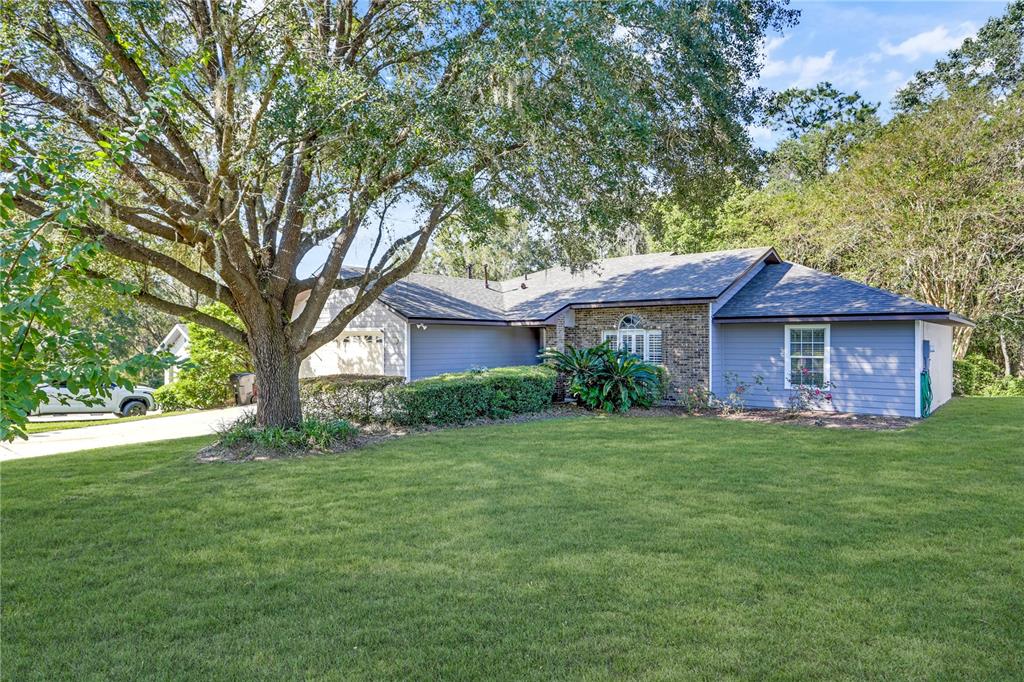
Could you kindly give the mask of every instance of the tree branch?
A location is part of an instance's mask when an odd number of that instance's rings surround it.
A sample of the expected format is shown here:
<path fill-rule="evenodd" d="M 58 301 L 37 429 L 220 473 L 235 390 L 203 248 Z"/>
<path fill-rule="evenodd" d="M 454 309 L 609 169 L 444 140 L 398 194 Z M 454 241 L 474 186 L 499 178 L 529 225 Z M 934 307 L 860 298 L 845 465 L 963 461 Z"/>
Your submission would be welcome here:
<path fill-rule="evenodd" d="M 203 325 L 219 333 L 233 343 L 248 348 L 248 337 L 246 333 L 227 323 L 191 307 L 171 302 L 153 295 L 145 291 L 140 291 L 134 295 L 139 301 L 159 310 Z"/>

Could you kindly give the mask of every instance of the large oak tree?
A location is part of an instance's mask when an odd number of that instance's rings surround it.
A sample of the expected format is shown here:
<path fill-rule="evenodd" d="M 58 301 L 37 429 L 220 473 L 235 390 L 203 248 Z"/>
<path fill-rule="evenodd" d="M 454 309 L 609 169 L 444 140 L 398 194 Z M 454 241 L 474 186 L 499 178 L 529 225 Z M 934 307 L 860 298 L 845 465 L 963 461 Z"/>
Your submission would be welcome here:
<path fill-rule="evenodd" d="M 7 3 L 4 19 L 3 99 L 17 150 L 11 163 L 33 164 L 40 145 L 65 147 L 69 154 L 105 161 L 100 200 L 75 227 L 120 258 L 160 271 L 208 299 L 226 304 L 244 322 L 245 332 L 141 285 L 136 296 L 156 308 L 214 328 L 251 351 L 261 392 L 257 419 L 264 424 L 292 424 L 302 418 L 296 382 L 301 359 L 338 334 L 388 286 L 413 270 L 435 232 L 453 213 L 484 231 L 495 211 L 512 209 L 545 228 L 572 259 L 586 261 L 592 237 L 636 218 L 653 191 L 673 182 L 699 182 L 734 165 L 749 147 L 744 128 L 757 106 L 757 94 L 747 85 L 758 71 L 758 48 L 766 33 L 794 20 L 781 0 L 561 2 L 556 0 L 301 1 L 239 2 L 187 0 L 96 2 Z M 14 197 L 18 211 L 39 220 L 62 211 L 42 168 Z M 418 222 L 407 235 L 393 236 L 385 212 L 395 205 L 414 207 Z M 366 270 L 342 269 L 357 237 L 374 244 Z M 334 290 L 346 290 L 347 305 L 324 327 L 315 329 L 326 301 Z M 313 249 L 323 263 L 312 276 L 301 276 L 300 264 Z M 307 304 L 293 320 L 295 298 L 308 290 Z"/>

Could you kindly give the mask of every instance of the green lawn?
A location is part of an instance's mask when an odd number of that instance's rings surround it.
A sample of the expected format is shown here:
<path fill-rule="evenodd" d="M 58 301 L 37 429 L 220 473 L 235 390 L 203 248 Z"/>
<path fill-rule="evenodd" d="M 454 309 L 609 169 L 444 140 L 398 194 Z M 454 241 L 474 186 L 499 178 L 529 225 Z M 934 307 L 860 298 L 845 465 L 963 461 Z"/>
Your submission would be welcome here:
<path fill-rule="evenodd" d="M 410 437 L 347 455 L 243 464 L 198 465 L 192 458 L 202 438 L 5 463 L 2 468 L 2 674 L 5 679 L 767 679 L 1021 679 L 1024 667 L 1024 399 L 961 399 L 905 432 L 857 432 L 700 419 L 594 417 L 447 431 Z"/>
<path fill-rule="evenodd" d="M 26 432 L 30 434 L 81 428 L 100 425 L 136 421 L 172 416 L 194 412 L 196 410 L 181 410 L 130 417 L 114 417 L 107 419 L 83 419 L 63 421 L 51 421 L 29 422 L 26 426 Z"/>

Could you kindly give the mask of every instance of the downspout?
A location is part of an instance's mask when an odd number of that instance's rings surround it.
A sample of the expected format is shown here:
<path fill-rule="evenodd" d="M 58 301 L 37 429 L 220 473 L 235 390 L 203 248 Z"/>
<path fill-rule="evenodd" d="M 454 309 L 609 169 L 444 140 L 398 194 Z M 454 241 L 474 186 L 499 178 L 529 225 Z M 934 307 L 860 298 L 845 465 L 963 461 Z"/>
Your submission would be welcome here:
<path fill-rule="evenodd" d="M 405 341 L 404 345 L 405 363 L 405 378 L 406 382 L 411 381 L 411 336 L 412 326 L 410 322 L 406 321 L 405 326 Z"/>

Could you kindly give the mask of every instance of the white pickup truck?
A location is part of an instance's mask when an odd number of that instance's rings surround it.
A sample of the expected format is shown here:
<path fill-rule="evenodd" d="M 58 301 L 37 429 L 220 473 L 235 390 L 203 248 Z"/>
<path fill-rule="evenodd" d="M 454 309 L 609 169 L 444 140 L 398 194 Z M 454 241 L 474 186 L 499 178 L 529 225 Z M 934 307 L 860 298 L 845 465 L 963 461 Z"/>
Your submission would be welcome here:
<path fill-rule="evenodd" d="M 155 403 L 152 395 L 153 389 L 146 386 L 137 386 L 131 391 L 116 385 L 110 385 L 108 396 L 96 395 L 84 390 L 73 394 L 64 386 L 56 387 L 45 384 L 42 388 L 46 393 L 49 399 L 40 405 L 35 414 L 39 415 L 50 414 L 112 413 L 120 417 L 145 415 L 148 410 L 154 409 Z"/>

